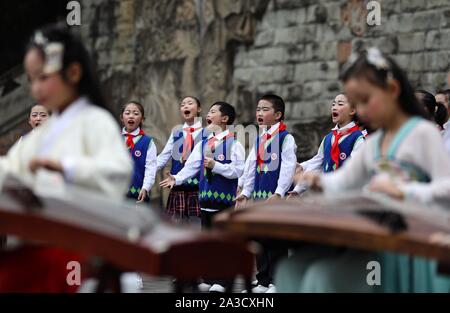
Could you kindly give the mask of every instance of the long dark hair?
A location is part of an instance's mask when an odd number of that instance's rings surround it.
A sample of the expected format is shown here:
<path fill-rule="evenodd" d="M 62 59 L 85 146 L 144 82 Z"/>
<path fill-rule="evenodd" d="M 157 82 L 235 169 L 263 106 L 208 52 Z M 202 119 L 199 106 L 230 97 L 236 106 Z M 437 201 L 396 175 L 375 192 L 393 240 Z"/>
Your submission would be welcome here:
<path fill-rule="evenodd" d="M 99 80 L 96 74 L 90 55 L 79 37 L 73 33 L 66 27 L 58 25 L 50 25 L 38 30 L 37 30 L 30 40 L 26 50 L 27 51 L 34 48 L 38 50 L 44 60 L 46 59 L 45 50 L 45 44 L 36 41 L 36 37 L 38 33 L 46 42 L 53 43 L 58 43 L 63 45 L 63 62 L 61 72 L 63 79 L 66 79 L 66 70 L 70 64 L 79 63 L 82 71 L 82 76 L 78 84 L 77 89 L 79 95 L 88 97 L 92 104 L 103 108 L 111 112 L 110 108 L 107 104 L 102 93 Z"/>
<path fill-rule="evenodd" d="M 448 114 L 446 107 L 441 103 L 436 101 L 435 96 L 429 92 L 425 90 L 417 90 L 416 92 L 421 95 L 420 101 L 424 105 L 426 109 L 429 114 L 429 119 L 433 121 L 442 128 L 447 120 Z"/>
<path fill-rule="evenodd" d="M 378 59 L 375 61 L 368 57 L 369 51 L 363 50 L 344 66 L 340 74 L 341 81 L 345 83 L 352 78 L 362 78 L 379 87 L 385 89 L 388 87 L 388 82 L 390 78 L 394 79 L 400 84 L 400 94 L 398 98 L 398 102 L 402 111 L 409 116 L 418 116 L 428 118 L 427 112 L 425 111 L 424 106 L 420 104 L 408 79 L 406 74 L 397 64 L 393 59 L 376 50 Z"/>

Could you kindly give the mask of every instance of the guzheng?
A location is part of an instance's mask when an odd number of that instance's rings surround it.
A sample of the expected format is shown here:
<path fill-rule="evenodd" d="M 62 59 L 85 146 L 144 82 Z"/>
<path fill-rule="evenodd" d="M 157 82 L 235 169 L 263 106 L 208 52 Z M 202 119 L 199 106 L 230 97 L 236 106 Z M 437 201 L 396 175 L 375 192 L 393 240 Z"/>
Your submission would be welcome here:
<path fill-rule="evenodd" d="M 192 282 L 201 277 L 218 278 L 228 278 L 240 275 L 250 279 L 253 271 L 253 255 L 247 243 L 239 239 L 215 231 L 206 233 L 170 224 L 161 220 L 158 214 L 147 207 L 138 207 L 133 203 L 119 203 L 73 187 L 66 193 L 64 198 L 47 196 L 37 197 L 21 187 L 17 189 L 7 187 L 0 196 L 0 234 L 14 235 L 26 241 L 39 242 L 63 248 L 89 256 L 94 256 L 123 271 L 135 271 L 154 276 L 170 276 L 185 282 Z"/>
<path fill-rule="evenodd" d="M 447 266 L 450 262 L 450 212 L 444 207 L 431 205 L 426 207 L 413 203 L 396 201 L 384 196 L 376 194 L 356 195 L 332 197 L 318 196 L 306 197 L 290 201 L 283 201 L 268 203 L 254 203 L 240 210 L 221 213 L 214 219 L 214 225 L 218 228 L 225 231 L 252 239 L 280 240 L 294 242 L 306 242 L 376 251 L 387 250 L 432 258 Z"/>

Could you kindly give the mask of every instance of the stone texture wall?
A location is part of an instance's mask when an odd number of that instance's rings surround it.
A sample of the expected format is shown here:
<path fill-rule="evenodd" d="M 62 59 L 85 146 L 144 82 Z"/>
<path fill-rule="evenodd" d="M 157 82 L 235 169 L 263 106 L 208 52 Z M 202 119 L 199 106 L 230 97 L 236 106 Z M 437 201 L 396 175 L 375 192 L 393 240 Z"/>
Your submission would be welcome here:
<path fill-rule="evenodd" d="M 280 94 L 287 100 L 286 115 L 288 124 L 294 131 L 299 148 L 299 157 L 303 158 L 311 156 L 316 150 L 320 140 L 329 126 L 329 110 L 331 101 L 341 88 L 337 80 L 339 69 L 355 45 L 362 44 L 369 46 L 375 45 L 393 56 L 408 73 L 414 85 L 432 92 L 446 84 L 446 78 L 449 67 L 450 39 L 450 2 L 445 0 L 423 1 L 388 0 L 378 1 L 381 5 L 381 26 L 368 26 L 366 22 L 367 11 L 365 7 L 367 1 L 349 0 L 315 1 L 273 0 L 261 22 L 257 25 L 254 43 L 250 45 L 240 45 L 234 61 L 233 79 L 234 97 L 240 106 L 245 102 L 254 104 L 257 96 L 270 90 Z M 241 111 L 243 120 L 251 119 L 251 113 Z"/>
<path fill-rule="evenodd" d="M 146 106 L 148 116 L 146 125 L 147 131 L 155 137 L 157 145 L 161 149 L 171 128 L 179 122 L 177 104 L 182 96 L 190 94 L 199 96 L 207 108 L 214 100 L 225 99 L 236 105 L 238 112 L 238 123 L 253 123 L 257 97 L 267 92 L 277 92 L 286 99 L 286 122 L 295 135 L 299 148 L 298 158 L 304 159 L 314 154 L 321 139 L 330 127 L 329 108 L 331 101 L 341 88 L 337 78 L 339 69 L 356 44 L 375 45 L 393 55 L 408 72 L 414 85 L 433 91 L 445 85 L 449 64 L 450 42 L 450 4 L 447 0 L 412 1 L 381 0 L 381 26 L 367 26 L 366 0 L 175 0 L 161 1 L 129 0 L 119 1 L 83 0 L 82 4 L 83 20 L 82 32 L 93 52 L 110 100 L 116 110 L 129 99 L 139 98 Z"/>

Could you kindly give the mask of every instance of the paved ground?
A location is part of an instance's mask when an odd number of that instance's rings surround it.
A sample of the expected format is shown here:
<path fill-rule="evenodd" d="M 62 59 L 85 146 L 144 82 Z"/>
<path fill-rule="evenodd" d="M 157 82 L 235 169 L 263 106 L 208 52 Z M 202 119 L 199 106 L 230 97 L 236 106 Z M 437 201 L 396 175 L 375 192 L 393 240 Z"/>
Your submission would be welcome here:
<path fill-rule="evenodd" d="M 156 278 L 147 276 L 143 276 L 143 293 L 162 293 L 173 292 L 172 279 L 168 278 Z M 244 288 L 244 283 L 242 279 L 238 278 L 235 283 L 234 292 L 240 293 Z"/>

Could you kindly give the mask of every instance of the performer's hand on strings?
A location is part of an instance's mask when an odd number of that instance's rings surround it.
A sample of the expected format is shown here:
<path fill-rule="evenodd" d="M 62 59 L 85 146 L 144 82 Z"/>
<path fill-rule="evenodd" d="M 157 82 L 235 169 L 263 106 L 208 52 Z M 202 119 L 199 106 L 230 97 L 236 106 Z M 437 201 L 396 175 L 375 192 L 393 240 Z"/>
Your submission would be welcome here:
<path fill-rule="evenodd" d="M 238 209 L 246 205 L 248 200 L 248 198 L 244 195 L 241 194 L 236 198 L 235 209 Z"/>
<path fill-rule="evenodd" d="M 172 189 L 174 186 L 176 182 L 175 177 L 169 173 L 167 173 L 167 178 L 160 182 L 160 187 L 165 188 L 167 188 Z"/>
<path fill-rule="evenodd" d="M 35 158 L 30 161 L 29 167 L 31 172 L 34 173 L 39 169 L 42 168 L 52 171 L 63 173 L 64 171 L 63 167 L 60 161 L 58 161 L 47 159 L 43 159 Z"/>
<path fill-rule="evenodd" d="M 300 163 L 297 163 L 296 169 L 294 177 L 294 179 L 293 179 L 295 184 L 297 184 L 300 180 L 302 176 L 303 172 L 303 168 Z"/>
<path fill-rule="evenodd" d="M 281 195 L 280 195 L 276 193 L 275 193 L 267 199 L 266 202 L 270 203 L 271 202 L 281 199 Z"/>
<path fill-rule="evenodd" d="M 212 170 L 214 168 L 215 164 L 215 160 L 209 157 L 205 157 L 204 160 L 204 167 Z"/>
<path fill-rule="evenodd" d="M 301 182 L 305 182 L 312 190 L 317 191 L 322 191 L 322 187 L 320 179 L 320 174 L 315 172 L 306 172 L 302 174 L 301 175 L 297 184 Z"/>
<path fill-rule="evenodd" d="M 286 199 L 287 200 L 293 200 L 298 198 L 299 196 L 298 192 L 294 191 L 290 191 L 289 193 L 288 191 L 288 195 Z"/>
<path fill-rule="evenodd" d="M 146 189 L 144 188 L 142 188 L 139 194 L 137 201 L 137 203 L 140 203 L 146 200 L 147 197 L 147 193 L 148 194 Z"/>
<path fill-rule="evenodd" d="M 402 200 L 403 198 L 404 200 L 404 194 L 402 190 L 396 185 L 388 175 L 375 175 L 377 176 L 373 177 L 369 184 L 369 190 L 376 192 L 383 193 L 393 198 Z"/>

